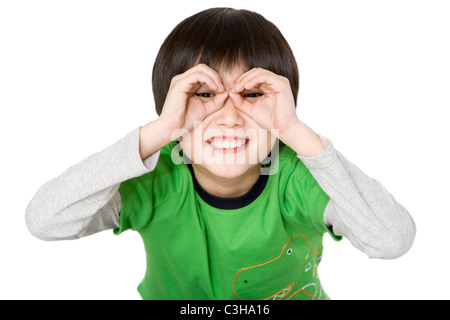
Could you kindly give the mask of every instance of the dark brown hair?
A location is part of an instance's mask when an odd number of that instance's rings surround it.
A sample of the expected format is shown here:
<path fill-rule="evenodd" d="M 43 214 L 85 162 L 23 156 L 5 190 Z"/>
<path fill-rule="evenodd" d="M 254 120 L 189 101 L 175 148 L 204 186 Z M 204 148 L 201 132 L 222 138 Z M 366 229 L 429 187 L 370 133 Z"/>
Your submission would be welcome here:
<path fill-rule="evenodd" d="M 278 28 L 272 23 L 259 14 L 248 10 L 238 10 L 230 8 L 213 8 L 198 13 L 179 23 L 166 39 L 160 49 L 153 68 L 152 80 L 156 111 L 160 115 L 173 77 L 186 71 L 199 63 L 203 63 L 216 70 L 220 68 L 230 69 L 236 66 L 244 65 L 248 70 L 258 67 L 268 70 L 289 79 L 296 105 L 299 86 L 299 78 L 298 67 L 291 48 Z"/>

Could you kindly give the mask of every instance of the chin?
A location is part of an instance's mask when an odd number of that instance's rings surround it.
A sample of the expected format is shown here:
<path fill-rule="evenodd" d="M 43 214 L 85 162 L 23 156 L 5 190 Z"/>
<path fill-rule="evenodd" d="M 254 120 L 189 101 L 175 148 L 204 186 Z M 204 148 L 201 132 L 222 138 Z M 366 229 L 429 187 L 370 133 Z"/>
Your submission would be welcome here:
<path fill-rule="evenodd" d="M 203 164 L 199 166 L 201 166 L 203 170 L 207 170 L 211 174 L 216 177 L 227 179 L 232 179 L 240 177 L 250 171 L 261 168 L 261 164 L 248 165 L 250 164 Z"/>
<path fill-rule="evenodd" d="M 220 136 L 209 139 L 196 144 L 196 146 L 202 146 L 197 148 L 193 148 L 194 142 L 189 143 L 181 142 L 181 146 L 185 151 L 185 155 L 192 160 L 192 164 L 210 176 L 226 179 L 231 179 L 239 177 L 249 173 L 254 173 L 255 170 L 260 170 L 261 166 L 260 160 L 266 158 L 259 154 L 259 150 L 262 150 L 258 144 L 256 139 L 251 139 L 245 138 L 239 139 L 235 137 Z"/>

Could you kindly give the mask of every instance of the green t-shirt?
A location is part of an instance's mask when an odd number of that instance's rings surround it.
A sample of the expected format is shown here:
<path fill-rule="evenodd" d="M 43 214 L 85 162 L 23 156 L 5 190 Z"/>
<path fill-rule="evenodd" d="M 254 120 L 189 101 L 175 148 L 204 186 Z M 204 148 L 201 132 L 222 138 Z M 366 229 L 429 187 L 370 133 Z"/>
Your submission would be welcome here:
<path fill-rule="evenodd" d="M 136 231 L 142 236 L 146 253 L 147 270 L 138 290 L 143 299 L 293 299 L 328 299 L 320 283 L 317 270 L 322 254 L 322 239 L 325 232 L 332 234 L 323 221 L 324 210 L 329 199 L 293 150 L 286 146 L 280 146 L 277 173 L 269 176 L 253 201 L 245 206 L 234 209 L 220 209 L 207 203 L 194 186 L 195 179 L 186 164 L 174 164 L 170 155 L 176 143 L 172 143 L 162 148 L 156 169 L 142 176 L 123 182 L 119 188 L 122 198 L 122 209 L 120 215 L 120 227 L 114 231 L 117 235 L 128 229 Z"/>

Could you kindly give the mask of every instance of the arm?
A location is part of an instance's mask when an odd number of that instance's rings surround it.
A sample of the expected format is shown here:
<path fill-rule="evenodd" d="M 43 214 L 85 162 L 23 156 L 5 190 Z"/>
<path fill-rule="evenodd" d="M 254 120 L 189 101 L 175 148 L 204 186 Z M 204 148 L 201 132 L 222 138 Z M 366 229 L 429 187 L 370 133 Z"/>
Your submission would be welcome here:
<path fill-rule="evenodd" d="M 155 121 L 143 127 L 135 130 L 122 139 L 106 149 L 89 157 L 65 171 L 62 175 L 48 182 L 41 187 L 28 205 L 26 212 L 26 221 L 29 231 L 35 236 L 43 240 L 58 240 L 77 239 L 104 230 L 118 227 L 121 207 L 121 198 L 118 189 L 121 182 L 146 173 L 154 169 L 158 160 L 159 154 L 158 148 L 166 143 L 161 134 L 159 122 Z M 152 143 L 140 135 L 143 131 L 147 132 L 146 137 L 152 137 Z M 140 153 L 143 149 L 147 150 L 143 162 Z"/>
<path fill-rule="evenodd" d="M 70 168 L 60 176 L 44 184 L 38 191 L 28 206 L 26 212 L 26 222 L 30 232 L 37 237 L 44 240 L 76 239 L 103 230 L 119 227 L 119 215 L 121 208 L 121 198 L 118 190 L 121 182 L 144 174 L 154 169 L 158 159 L 160 149 L 178 136 L 172 135 L 177 129 L 192 130 L 195 121 L 200 121 L 220 107 L 222 96 L 204 105 L 192 103 L 195 98 L 196 91 L 204 82 L 219 92 L 223 91 L 223 85 L 215 71 L 204 65 L 199 65 L 173 78 L 161 115 L 158 119 L 132 132 L 123 139 L 103 151 L 89 157 L 78 164 Z"/>
<path fill-rule="evenodd" d="M 334 233 L 348 238 L 357 248 L 374 258 L 396 258 L 405 253 L 412 245 L 415 234 L 415 225 L 409 214 L 384 188 L 379 182 L 368 177 L 336 151 L 328 140 L 324 139 L 323 143 L 319 136 L 297 118 L 294 101 L 288 80 L 269 71 L 261 69 L 253 69 L 238 78 L 230 95 L 236 106 L 252 118 L 264 129 L 278 129 L 278 138 L 295 151 L 308 168 L 318 183 L 329 196 L 330 200 L 324 214 L 324 222 L 333 229 Z M 239 95 L 247 89 L 259 90 L 262 95 L 256 102 L 250 103 Z"/>
<path fill-rule="evenodd" d="M 330 197 L 330 201 L 326 208 L 324 215 L 324 222 L 333 229 L 334 234 L 345 237 L 357 248 L 372 258 L 378 258 L 391 259 L 399 257 L 407 252 L 413 244 L 415 233 L 415 223 L 409 214 L 380 183 L 364 174 L 361 170 L 335 150 L 330 140 L 320 137 L 304 124 L 299 121 L 297 125 L 292 126 L 282 137 L 283 141 L 297 153 L 321 187 Z"/>
<path fill-rule="evenodd" d="M 324 222 L 331 227 L 335 234 L 346 237 L 354 246 L 372 258 L 394 259 L 406 253 L 413 244 L 416 230 L 414 221 L 405 208 L 399 204 L 389 192 L 377 181 L 364 174 L 361 170 L 335 150 L 330 140 L 321 136 L 321 140 L 326 148 L 324 152 L 314 157 L 299 157 L 305 164 L 321 187 L 330 197 L 330 201 L 325 210 L 324 217 Z"/>

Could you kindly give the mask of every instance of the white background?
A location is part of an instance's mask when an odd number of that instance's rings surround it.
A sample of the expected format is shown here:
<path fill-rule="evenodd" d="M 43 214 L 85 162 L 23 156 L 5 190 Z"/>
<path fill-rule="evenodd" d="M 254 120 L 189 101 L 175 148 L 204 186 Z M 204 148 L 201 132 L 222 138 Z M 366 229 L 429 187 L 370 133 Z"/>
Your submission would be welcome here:
<path fill-rule="evenodd" d="M 414 246 L 408 254 L 396 261 L 370 260 L 345 240 L 337 244 L 326 236 L 324 257 L 320 268 L 321 278 L 327 293 L 334 299 L 448 299 L 450 260 L 448 247 L 450 158 L 448 148 L 449 129 L 447 111 L 450 107 L 450 6 L 448 1 L 427 0 L 327 1 L 110 1 L 40 1 L 0 0 L 0 134 L 2 155 L 0 170 L 1 223 L 0 238 L 0 299 L 139 299 L 136 289 L 145 272 L 145 256 L 139 235 L 130 231 L 118 237 L 107 231 L 78 241 L 44 242 L 31 236 L 25 227 L 24 214 L 27 204 L 41 185 L 89 155 L 105 148 L 136 128 L 156 118 L 151 87 L 151 71 L 157 51 L 168 33 L 183 19 L 206 8 L 221 6 L 250 9 L 259 12 L 278 26 L 290 43 L 298 61 L 301 77 L 298 116 L 316 131 L 332 139 L 335 147 L 370 176 L 379 180 L 414 217 L 418 231 Z"/>

